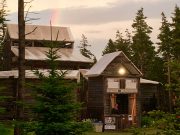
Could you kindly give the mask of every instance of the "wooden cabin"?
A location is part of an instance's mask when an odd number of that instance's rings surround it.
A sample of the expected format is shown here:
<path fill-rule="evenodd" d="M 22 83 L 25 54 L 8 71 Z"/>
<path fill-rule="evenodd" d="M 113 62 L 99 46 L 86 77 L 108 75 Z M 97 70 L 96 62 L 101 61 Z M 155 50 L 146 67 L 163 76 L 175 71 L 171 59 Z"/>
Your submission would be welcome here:
<path fill-rule="evenodd" d="M 65 79 L 70 79 L 74 81 L 78 81 L 79 71 L 80 68 L 85 68 L 89 69 L 93 63 L 93 60 L 90 59 L 83 56 L 79 51 L 74 49 L 74 40 L 71 33 L 70 29 L 67 27 L 63 27 L 32 25 L 26 25 L 25 30 L 26 34 L 25 41 L 25 56 L 26 82 L 36 83 L 40 81 L 38 79 L 31 70 L 38 69 L 46 74 L 49 67 L 47 62 L 47 58 L 46 53 L 49 49 L 47 45 L 51 42 L 57 45 L 55 49 L 58 49 L 57 54 L 60 57 L 57 59 L 58 63 L 58 70 L 68 70 L 68 74 L 66 75 Z M 4 88 L 4 90 L 0 91 L 0 95 L 6 96 L 10 97 L 5 101 L 7 102 L 0 101 L 0 106 L 5 106 L 8 113 L 0 116 L 0 119 L 14 119 L 15 104 L 16 92 L 17 88 L 18 68 L 18 58 L 19 54 L 18 45 L 19 40 L 18 39 L 18 24 L 7 24 L 6 36 L 5 37 L 5 42 L 3 50 L 3 71 L 0 71 L 0 83 Z M 30 90 L 26 88 L 25 98 L 27 102 L 31 101 Z"/>
<path fill-rule="evenodd" d="M 4 113 L 0 113 L 0 120 L 12 120 L 15 118 L 16 110 L 16 102 L 15 104 L 17 90 L 18 72 L 18 70 L 13 70 L 9 71 L 0 71 L 0 88 L 1 86 L 0 95 L 7 98 L 4 99 L 6 100 L 0 100 L 0 107 L 6 108 Z M 32 70 L 26 70 L 25 76 L 26 78 L 26 84 L 33 84 L 33 85 L 41 83 L 38 77 L 39 76 L 36 76 Z M 26 105 L 30 105 L 35 102 L 34 101 L 32 89 L 26 85 L 25 86 L 25 92 L 24 97 L 26 104 Z M 70 80 L 73 82 L 77 82 L 80 81 L 79 78 L 79 70 L 68 70 L 66 76 L 65 74 L 65 79 Z M 27 118 L 32 117 L 30 111 L 31 113 L 30 108 L 26 108 L 29 106 L 26 106 L 25 109 L 25 118 Z M 47 75 L 49 74 L 48 70 L 38 70 L 45 75 Z M 74 92 L 76 92 L 75 90 Z"/>
<path fill-rule="evenodd" d="M 104 130 L 121 130 L 132 126 L 140 126 L 141 109 L 140 100 L 140 92 L 139 88 L 140 84 L 140 78 L 142 74 L 138 69 L 127 57 L 122 51 L 118 52 L 110 53 L 105 55 L 89 70 L 86 75 L 88 78 L 88 84 L 87 107 L 88 118 L 94 119 L 98 121 L 102 121 L 104 125 Z"/>
<path fill-rule="evenodd" d="M 26 69 L 47 69 L 48 65 L 46 60 L 47 58 L 45 54 L 50 49 L 46 46 L 51 42 L 55 43 L 58 49 L 57 54 L 57 55 L 61 57 L 57 59 L 60 63 L 58 68 L 64 70 L 62 69 L 74 70 L 82 68 L 90 68 L 93 62 L 92 60 L 83 56 L 79 51 L 74 49 L 74 40 L 71 33 L 70 29 L 67 27 L 44 26 L 36 25 L 26 25 L 25 29 L 27 36 L 26 34 L 25 41 L 25 63 Z M 16 24 L 7 24 L 7 29 L 5 39 L 5 43 L 3 53 L 3 70 L 13 70 L 17 69 L 18 63 L 18 25 Z"/>

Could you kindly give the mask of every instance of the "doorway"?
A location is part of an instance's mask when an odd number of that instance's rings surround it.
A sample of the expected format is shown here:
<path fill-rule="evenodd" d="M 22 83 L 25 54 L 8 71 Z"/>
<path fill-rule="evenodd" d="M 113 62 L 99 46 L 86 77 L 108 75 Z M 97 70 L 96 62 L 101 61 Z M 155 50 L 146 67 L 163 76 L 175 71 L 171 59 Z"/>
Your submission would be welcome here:
<path fill-rule="evenodd" d="M 129 105 L 128 101 L 129 103 L 128 98 L 128 94 L 112 94 L 111 96 L 111 100 L 112 114 L 128 114 L 128 103 Z"/>

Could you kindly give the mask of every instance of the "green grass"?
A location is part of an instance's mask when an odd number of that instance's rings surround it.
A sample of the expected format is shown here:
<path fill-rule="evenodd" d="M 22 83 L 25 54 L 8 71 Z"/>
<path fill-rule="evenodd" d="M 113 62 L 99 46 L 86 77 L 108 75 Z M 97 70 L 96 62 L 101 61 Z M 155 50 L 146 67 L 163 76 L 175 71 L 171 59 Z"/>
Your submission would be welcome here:
<path fill-rule="evenodd" d="M 98 133 L 94 132 L 86 133 L 86 135 L 132 135 L 132 132 L 128 131 L 124 131 L 126 132 L 106 132 Z M 139 129 L 137 130 L 142 132 L 140 133 L 146 133 L 144 134 L 149 135 L 156 134 L 158 132 L 159 132 L 161 131 L 156 129 L 150 128 L 141 128 L 143 129 Z"/>
<path fill-rule="evenodd" d="M 132 131 L 131 133 L 128 129 L 127 131 L 121 132 L 119 131 L 118 133 L 117 131 L 111 132 L 106 132 L 108 131 L 104 132 L 99 132 L 101 133 L 95 132 L 89 132 L 85 134 L 88 135 L 132 135 Z M 141 129 L 137 129 L 143 133 L 146 133 L 146 135 L 151 135 L 155 134 L 159 131 L 161 131 L 156 129 L 150 128 L 143 128 Z M 10 134 L 8 135 L 13 135 L 13 131 L 14 130 L 10 129 Z M 33 134 L 27 134 L 30 135 L 35 135 Z"/>
<path fill-rule="evenodd" d="M 85 135 L 132 135 L 132 133 L 128 133 L 120 132 L 107 132 L 99 133 L 91 132 L 93 133 L 88 133 Z"/>

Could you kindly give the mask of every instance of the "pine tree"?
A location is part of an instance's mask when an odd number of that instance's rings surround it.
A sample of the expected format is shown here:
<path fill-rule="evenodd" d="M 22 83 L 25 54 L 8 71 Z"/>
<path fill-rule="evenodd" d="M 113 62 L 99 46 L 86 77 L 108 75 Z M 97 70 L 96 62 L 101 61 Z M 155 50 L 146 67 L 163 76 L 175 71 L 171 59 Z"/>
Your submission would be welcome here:
<path fill-rule="evenodd" d="M 173 54 L 174 58 L 180 61 L 180 10 L 178 6 L 176 5 L 173 15 L 174 15 L 172 18 L 172 30 L 173 44 Z"/>
<path fill-rule="evenodd" d="M 94 63 L 97 61 L 95 55 L 91 53 L 91 51 L 87 48 L 92 46 L 89 44 L 88 43 L 87 37 L 83 34 L 82 35 L 82 40 L 80 42 L 80 47 L 79 45 L 80 51 L 80 53 L 84 56 L 90 59 L 94 60 Z"/>
<path fill-rule="evenodd" d="M 132 26 L 134 29 L 133 34 L 134 32 L 134 36 L 132 37 L 133 41 L 132 46 L 132 54 L 133 52 L 132 58 L 134 59 L 132 59 L 136 65 L 141 71 L 144 75 L 145 77 L 149 77 L 147 75 L 147 72 L 150 72 L 148 68 L 150 67 L 151 62 L 152 62 L 155 55 L 155 49 L 151 40 L 150 39 L 150 35 L 152 31 L 152 29 L 151 27 L 147 25 L 146 20 L 147 16 L 146 18 L 143 13 L 143 9 L 142 7 L 139 11 L 138 9 L 137 16 L 135 17 L 134 24 L 133 22 Z"/>
<path fill-rule="evenodd" d="M 115 44 L 112 39 L 109 39 L 108 43 L 107 44 L 107 45 L 102 53 L 102 55 L 104 55 L 108 53 L 111 53 L 116 51 L 116 47 Z"/>
<path fill-rule="evenodd" d="M 77 118 L 78 111 L 80 110 L 81 106 L 81 104 L 76 102 L 75 91 L 77 85 L 71 81 L 65 80 L 64 78 L 66 74 L 66 72 L 61 71 L 57 70 L 57 59 L 60 57 L 56 55 L 58 50 L 58 49 L 53 47 L 56 45 L 52 42 L 51 44 L 50 42 L 50 48 L 46 55 L 48 58 L 49 69 L 48 71 L 49 75 L 45 75 L 41 72 L 40 71 L 36 71 L 36 75 L 38 75 L 40 80 L 41 81 L 39 85 L 33 86 L 33 90 L 37 92 L 36 97 L 36 105 L 33 110 L 37 117 L 35 118 L 35 122 L 33 122 L 33 127 L 36 134 L 37 135 L 81 135 L 83 131 L 84 133 L 88 128 L 86 124 L 82 122 L 76 122 Z"/>

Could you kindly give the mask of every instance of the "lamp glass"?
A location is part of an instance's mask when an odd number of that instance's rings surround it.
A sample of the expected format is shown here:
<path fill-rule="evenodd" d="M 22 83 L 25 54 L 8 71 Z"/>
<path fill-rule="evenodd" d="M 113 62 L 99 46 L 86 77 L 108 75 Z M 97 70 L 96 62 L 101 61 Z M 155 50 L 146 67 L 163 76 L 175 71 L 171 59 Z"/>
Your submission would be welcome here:
<path fill-rule="evenodd" d="M 120 75 L 125 75 L 126 71 L 127 70 L 123 67 L 120 67 L 119 71 L 118 71 Z"/>

